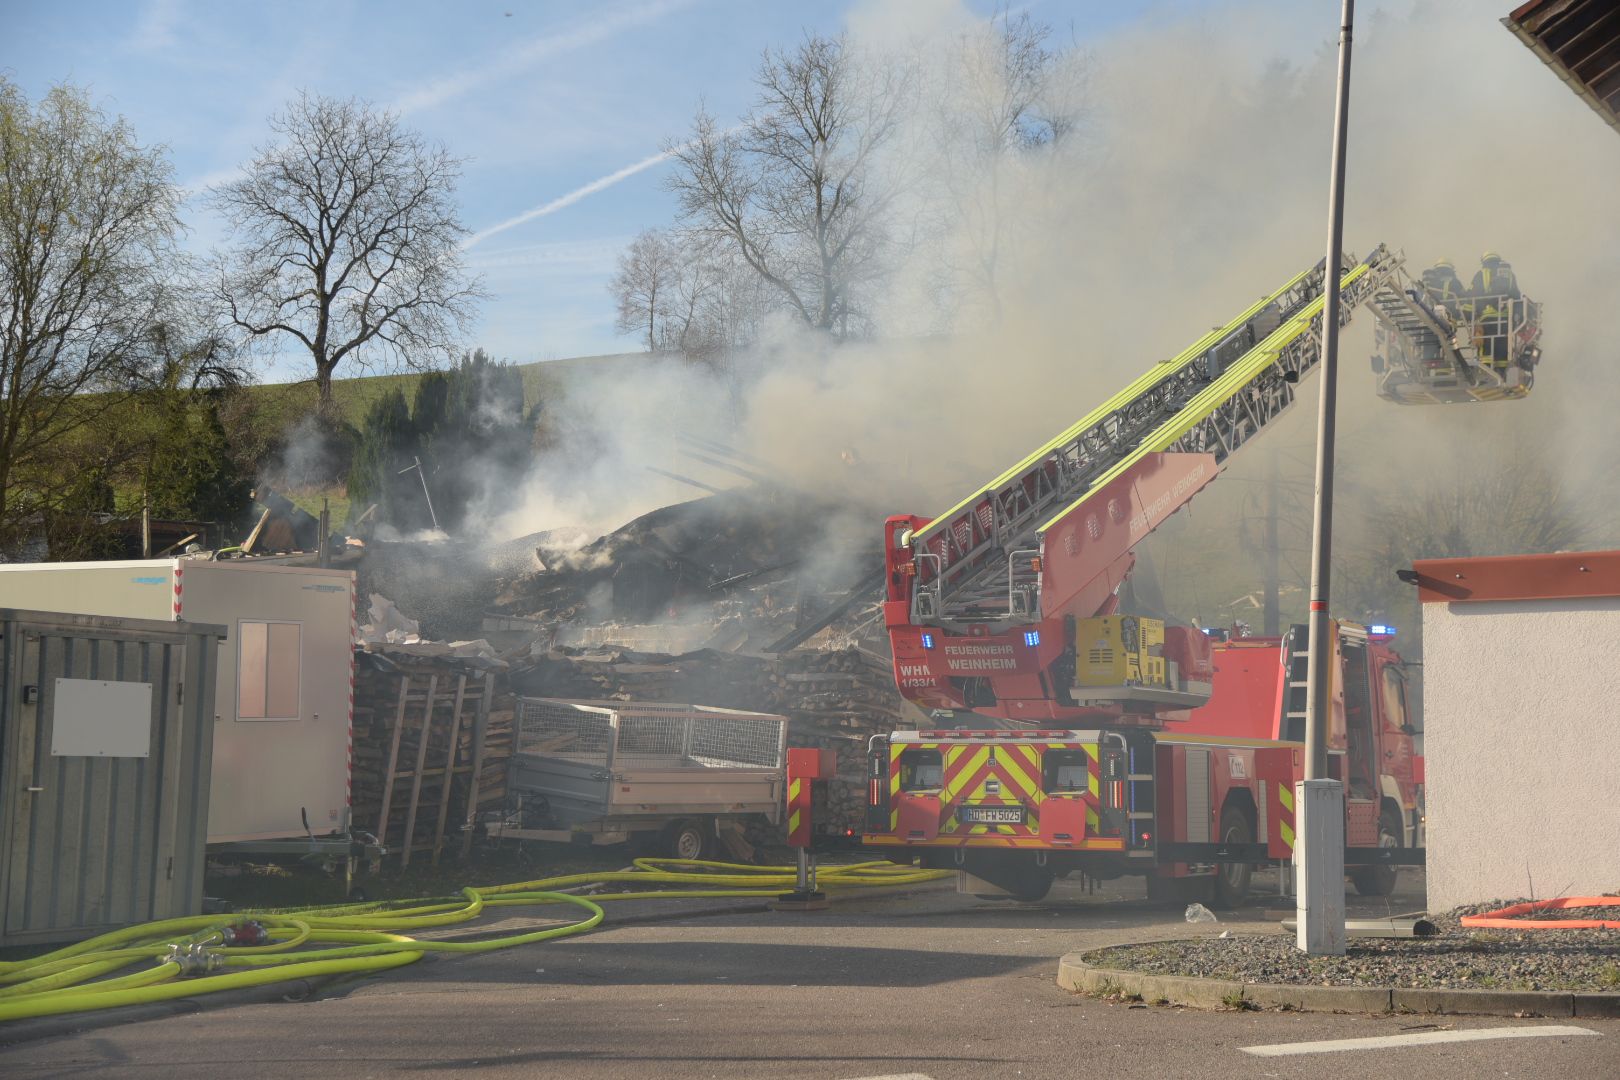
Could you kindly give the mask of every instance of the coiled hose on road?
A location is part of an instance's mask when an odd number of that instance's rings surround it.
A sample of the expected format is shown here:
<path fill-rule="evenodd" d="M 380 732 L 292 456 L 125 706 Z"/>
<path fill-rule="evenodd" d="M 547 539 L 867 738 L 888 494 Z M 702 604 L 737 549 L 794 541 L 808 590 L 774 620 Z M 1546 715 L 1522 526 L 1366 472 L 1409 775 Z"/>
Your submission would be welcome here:
<path fill-rule="evenodd" d="M 0 963 L 0 1022 L 155 1002 L 299 979 L 376 972 L 412 963 L 427 952 L 482 953 L 588 932 L 605 918 L 600 902 L 635 899 L 771 898 L 795 887 L 795 869 L 694 860 L 637 859 L 633 870 L 579 874 L 462 890 L 462 898 L 388 909 L 372 904 L 350 904 L 284 912 L 190 917 L 143 924 L 116 931 L 27 960 Z M 475 920 L 489 908 L 571 904 L 588 913 L 578 921 L 524 933 L 475 941 L 423 940 L 409 934 Z M 946 876 L 946 871 L 927 871 L 882 861 L 821 868 L 817 886 L 834 894 L 863 888 L 917 884 Z M 631 891 L 578 895 L 558 890 L 621 882 L 639 886 Z M 114 974 L 145 961 L 151 965 L 129 974 Z"/>

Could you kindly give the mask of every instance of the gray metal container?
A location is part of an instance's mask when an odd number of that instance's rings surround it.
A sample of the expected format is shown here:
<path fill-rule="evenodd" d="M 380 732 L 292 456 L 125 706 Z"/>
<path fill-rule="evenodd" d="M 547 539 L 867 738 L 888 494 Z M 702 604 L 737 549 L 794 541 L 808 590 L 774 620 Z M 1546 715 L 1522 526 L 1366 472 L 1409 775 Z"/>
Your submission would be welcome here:
<path fill-rule="evenodd" d="M 207 830 L 218 643 L 227 633 L 217 625 L 0 609 L 0 947 L 72 940 L 134 923 L 199 914 L 201 909 Z"/>

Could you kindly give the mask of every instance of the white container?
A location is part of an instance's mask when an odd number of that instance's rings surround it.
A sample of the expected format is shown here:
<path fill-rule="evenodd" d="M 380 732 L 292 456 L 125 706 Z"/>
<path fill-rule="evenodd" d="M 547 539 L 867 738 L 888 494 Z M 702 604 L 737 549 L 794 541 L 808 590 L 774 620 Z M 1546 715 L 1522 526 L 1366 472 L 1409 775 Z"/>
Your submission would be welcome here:
<path fill-rule="evenodd" d="M 214 736 L 208 843 L 215 844 L 305 836 L 304 818 L 316 836 L 348 829 L 351 758 L 355 622 L 355 580 L 351 571 L 284 566 L 249 560 L 159 559 L 92 563 L 0 564 L 0 606 L 102 616 L 210 623 L 226 626 L 229 637 L 221 643 L 213 720 Z"/>

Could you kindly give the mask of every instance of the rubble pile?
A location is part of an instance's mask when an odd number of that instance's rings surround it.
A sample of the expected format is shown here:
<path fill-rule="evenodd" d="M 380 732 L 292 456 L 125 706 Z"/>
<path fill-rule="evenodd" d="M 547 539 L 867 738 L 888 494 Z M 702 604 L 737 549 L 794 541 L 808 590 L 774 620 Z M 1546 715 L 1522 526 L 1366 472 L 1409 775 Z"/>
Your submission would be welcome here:
<path fill-rule="evenodd" d="M 586 544 L 559 532 L 533 536 L 535 560 L 529 571 L 508 582 L 492 606 L 492 611 L 552 625 L 591 624 L 706 623 L 717 628 L 728 621 L 763 619 L 777 634 L 793 628 L 795 618 L 815 611 L 826 598 L 839 596 L 882 567 L 876 517 L 775 488 L 753 486 L 660 508 Z"/>
<path fill-rule="evenodd" d="M 499 573 L 490 556 L 468 543 L 443 541 L 367 541 L 358 571 L 360 595 L 381 594 L 419 623 L 423 638 L 437 640 L 476 637 L 484 612 L 492 605 L 500 588 Z"/>

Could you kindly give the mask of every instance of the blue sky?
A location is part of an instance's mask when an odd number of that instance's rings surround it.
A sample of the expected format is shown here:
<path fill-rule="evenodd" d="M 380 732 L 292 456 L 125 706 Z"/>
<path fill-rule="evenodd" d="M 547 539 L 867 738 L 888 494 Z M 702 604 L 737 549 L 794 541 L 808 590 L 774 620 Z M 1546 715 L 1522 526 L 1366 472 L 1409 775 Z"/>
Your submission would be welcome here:
<path fill-rule="evenodd" d="M 617 253 L 641 229 L 669 222 L 673 203 L 661 187 L 662 163 L 613 182 L 612 177 L 657 153 L 663 140 L 686 131 L 699 100 L 727 120 L 746 109 L 761 49 L 794 43 L 805 30 L 836 32 L 859 3 L 749 0 L 615 0 L 593 4 L 458 1 L 218 3 L 201 0 L 148 0 L 144 3 L 0 0 L 6 40 L 0 66 L 34 98 L 61 80 L 84 86 L 108 109 L 128 117 L 143 141 L 169 147 L 179 182 L 194 188 L 225 178 L 269 135 L 265 119 L 300 89 L 368 99 L 401 111 L 410 123 L 469 161 L 459 190 L 465 224 L 482 235 L 468 254 L 491 294 L 472 338 L 498 356 L 521 362 L 634 348 L 613 330 L 614 310 L 605 288 Z M 1018 6 L 1085 39 L 1151 11 L 1200 5 L 1192 1 L 1146 5 L 1049 0 Z M 186 213 L 192 246 L 204 251 L 219 239 L 218 227 L 193 200 Z M 965 0 L 969 10 L 988 16 L 994 0 Z M 298 370 L 278 363 L 269 377 L 296 378 Z"/>

